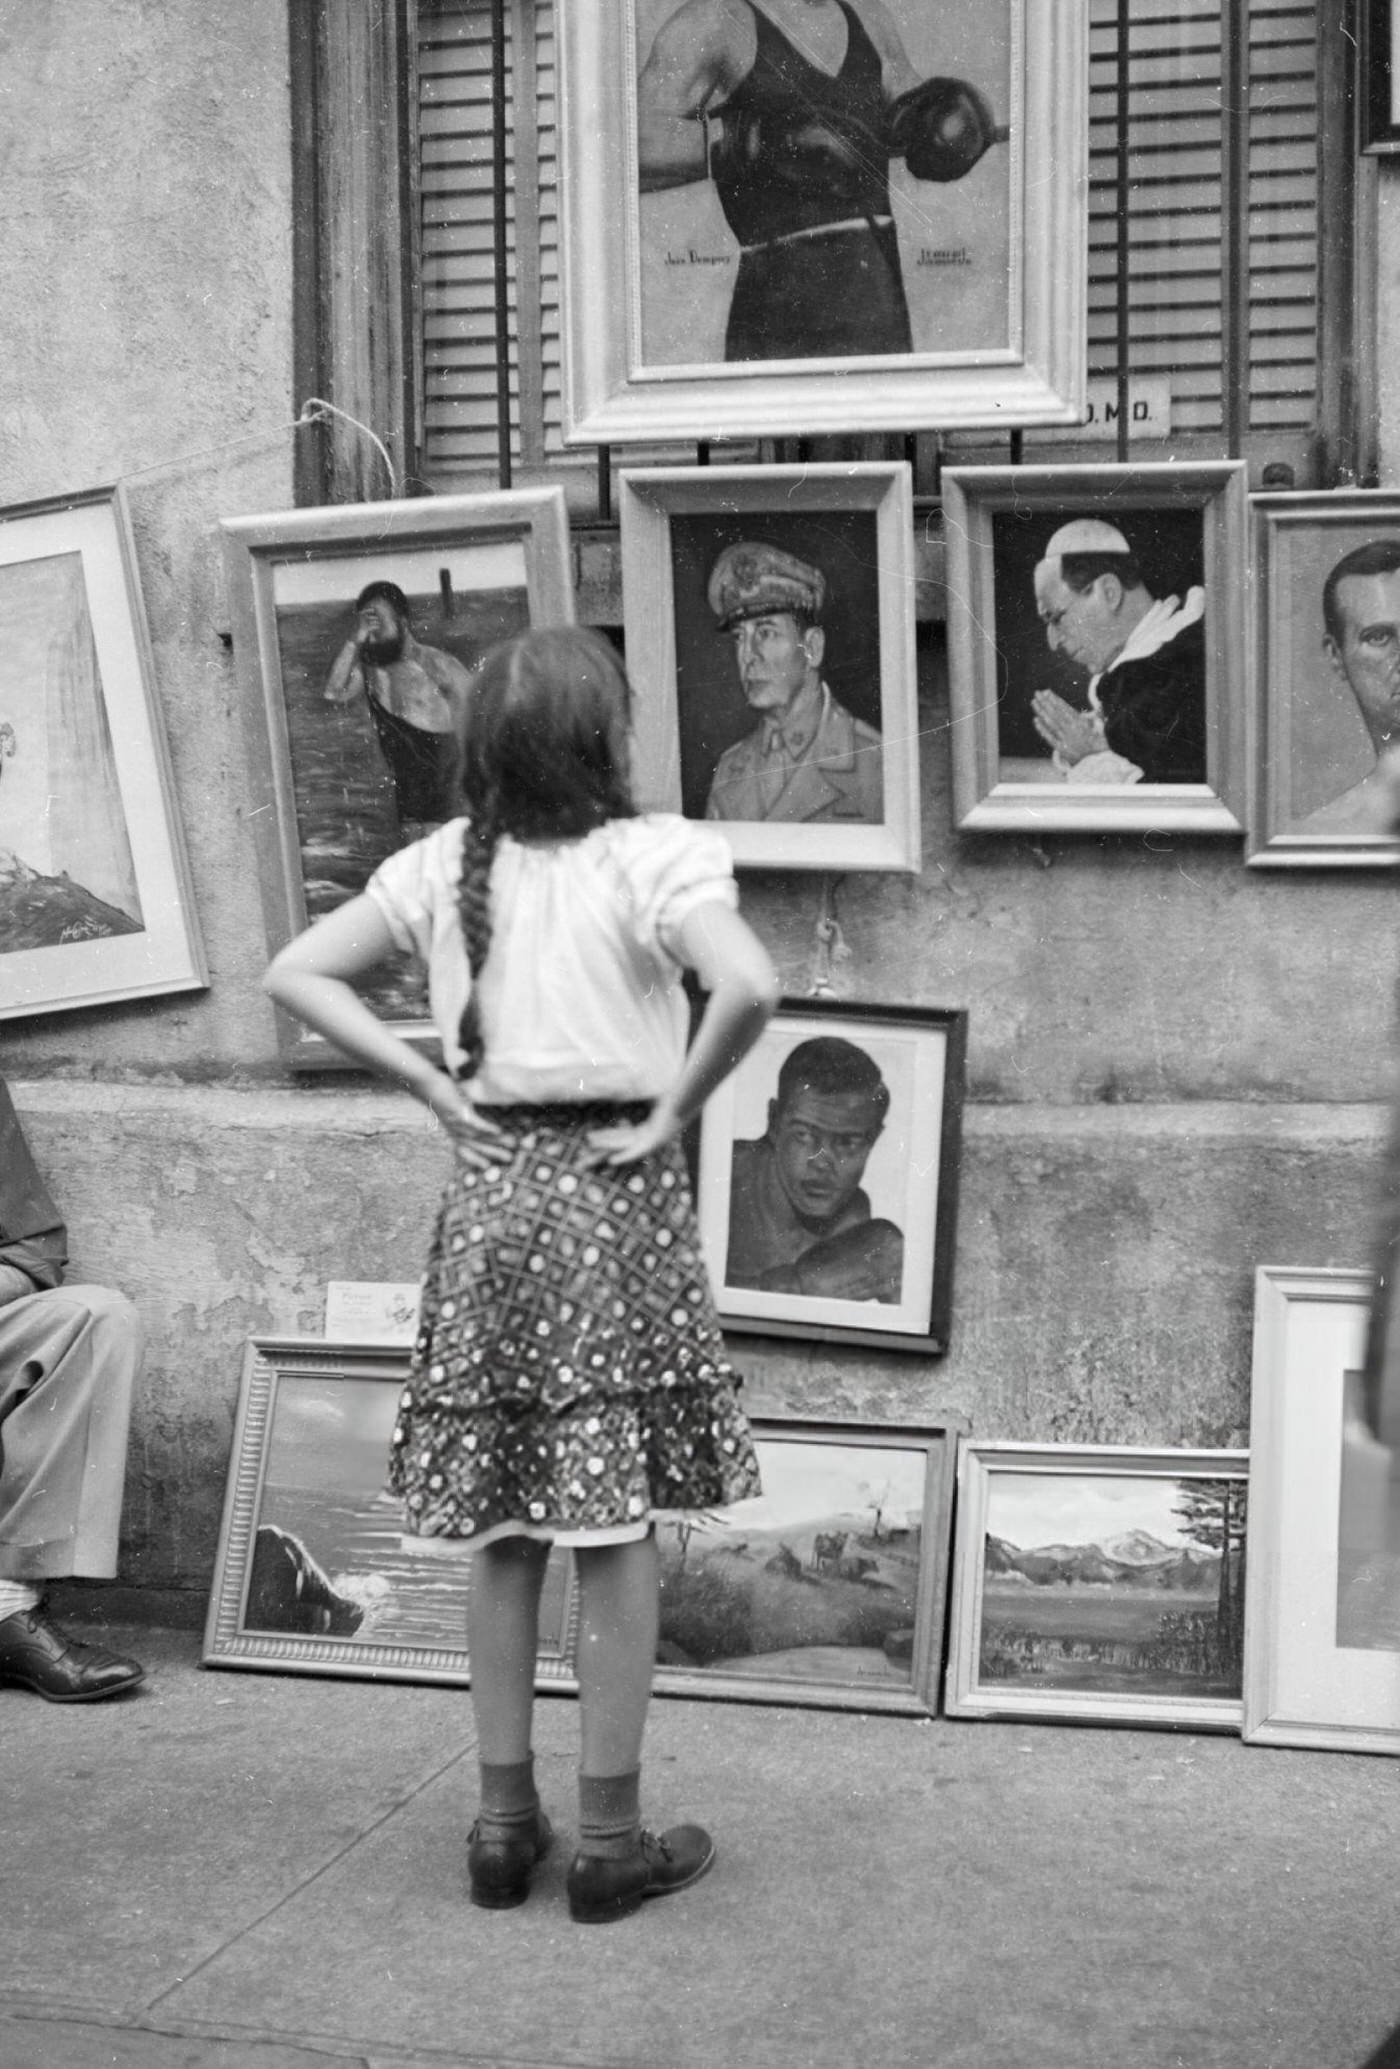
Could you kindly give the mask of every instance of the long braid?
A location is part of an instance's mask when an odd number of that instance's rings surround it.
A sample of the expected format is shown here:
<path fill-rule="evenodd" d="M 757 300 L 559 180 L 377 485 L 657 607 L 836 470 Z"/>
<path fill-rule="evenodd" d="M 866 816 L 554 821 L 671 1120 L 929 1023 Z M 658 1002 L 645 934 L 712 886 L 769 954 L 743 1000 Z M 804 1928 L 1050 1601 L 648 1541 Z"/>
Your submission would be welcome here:
<path fill-rule="evenodd" d="M 494 812 L 484 812 L 469 820 L 464 830 L 458 901 L 458 910 L 471 976 L 471 988 L 459 1025 L 459 1041 L 465 1056 L 458 1073 L 460 1081 L 470 1080 L 479 1069 L 485 1052 L 480 1013 L 478 980 L 489 951 L 491 940 L 490 878 L 500 830 Z"/>
<path fill-rule="evenodd" d="M 621 662 L 609 643 L 593 630 L 571 627 L 541 629 L 497 643 L 479 662 L 462 722 L 460 786 L 465 818 L 457 909 L 472 982 L 458 1030 L 464 1059 L 457 1076 L 466 1082 L 481 1069 L 485 1048 L 477 983 L 491 947 L 490 878 L 500 839 L 573 841 L 614 819 L 632 816 L 623 743 L 629 711 L 629 691 Z"/>

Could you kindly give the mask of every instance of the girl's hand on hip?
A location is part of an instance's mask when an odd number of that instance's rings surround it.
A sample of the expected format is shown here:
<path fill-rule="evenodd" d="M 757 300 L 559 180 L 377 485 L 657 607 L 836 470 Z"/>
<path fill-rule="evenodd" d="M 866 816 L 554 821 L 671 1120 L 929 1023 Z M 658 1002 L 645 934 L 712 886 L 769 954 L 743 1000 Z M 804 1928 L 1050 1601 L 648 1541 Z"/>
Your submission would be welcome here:
<path fill-rule="evenodd" d="M 599 1166 L 620 1167 L 638 1162 L 661 1148 L 679 1133 L 683 1124 L 664 1100 L 658 1102 L 644 1119 L 637 1123 L 616 1124 L 589 1131 L 588 1142 L 593 1154 L 592 1161 Z"/>
<path fill-rule="evenodd" d="M 508 1135 L 465 1095 L 455 1081 L 444 1072 L 438 1072 L 427 1094 L 425 1102 L 451 1140 L 457 1159 L 472 1168 L 483 1171 L 499 1168 L 510 1156 Z"/>

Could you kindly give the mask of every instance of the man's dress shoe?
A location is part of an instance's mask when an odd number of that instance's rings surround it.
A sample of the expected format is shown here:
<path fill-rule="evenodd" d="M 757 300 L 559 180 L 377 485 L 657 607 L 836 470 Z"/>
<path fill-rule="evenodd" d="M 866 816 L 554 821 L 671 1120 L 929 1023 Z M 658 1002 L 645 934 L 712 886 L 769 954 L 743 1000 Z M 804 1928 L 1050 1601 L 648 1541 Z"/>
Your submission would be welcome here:
<path fill-rule="evenodd" d="M 41 1605 L 0 1619 L 0 1684 L 26 1687 L 50 1702 L 99 1701 L 135 1687 L 144 1677 L 144 1670 L 136 1661 L 71 1638 L 52 1624 Z"/>

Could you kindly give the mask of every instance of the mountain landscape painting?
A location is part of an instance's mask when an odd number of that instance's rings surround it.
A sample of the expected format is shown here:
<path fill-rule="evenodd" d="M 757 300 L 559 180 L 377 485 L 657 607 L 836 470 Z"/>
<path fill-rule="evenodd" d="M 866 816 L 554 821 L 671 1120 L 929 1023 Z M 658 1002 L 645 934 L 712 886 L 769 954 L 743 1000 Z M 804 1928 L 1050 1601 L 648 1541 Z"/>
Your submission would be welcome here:
<path fill-rule="evenodd" d="M 1086 1695 L 1231 1702 L 1241 1699 L 1245 1562 L 1246 1484 L 1244 1477 L 1092 1472 L 994 1471 L 988 1476 L 977 1669 L 984 1694 L 997 1687 L 1049 1696 Z"/>

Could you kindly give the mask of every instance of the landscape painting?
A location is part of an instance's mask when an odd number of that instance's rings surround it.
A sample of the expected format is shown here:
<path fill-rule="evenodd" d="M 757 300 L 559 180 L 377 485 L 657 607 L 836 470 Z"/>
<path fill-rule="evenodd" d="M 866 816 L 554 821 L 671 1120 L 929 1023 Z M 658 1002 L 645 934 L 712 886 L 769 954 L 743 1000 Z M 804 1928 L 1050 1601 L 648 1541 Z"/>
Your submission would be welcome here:
<path fill-rule="evenodd" d="M 1034 1714 L 1238 1726 L 1241 1712 L 1248 1475 L 1240 1454 L 1142 1453 L 1123 1448 L 1007 1447 L 966 1446 L 963 1468 L 949 1714 Z"/>
<path fill-rule="evenodd" d="M 662 1693 L 924 1713 L 935 1706 L 950 1518 L 952 1447 L 947 1430 L 877 1430 L 853 1425 L 754 1423 L 764 1493 L 715 1515 L 666 1518 L 657 1525 L 662 1574 L 661 1631 L 655 1687 Z"/>
<path fill-rule="evenodd" d="M 205 1664 L 261 1666 L 392 1679 L 469 1683 L 466 1615 L 471 1559 L 454 1543 L 404 1537 L 400 1500 L 383 1489 L 389 1443 L 408 1366 L 408 1351 L 302 1340 L 253 1340 L 248 1350 L 206 1641 Z M 541 1673 L 564 1680 L 572 1595 L 569 1562 L 561 1552 L 549 1561 L 540 1618 Z"/>

